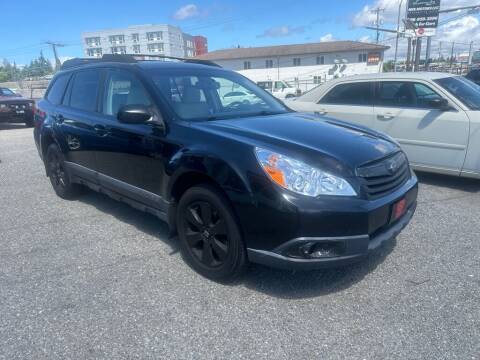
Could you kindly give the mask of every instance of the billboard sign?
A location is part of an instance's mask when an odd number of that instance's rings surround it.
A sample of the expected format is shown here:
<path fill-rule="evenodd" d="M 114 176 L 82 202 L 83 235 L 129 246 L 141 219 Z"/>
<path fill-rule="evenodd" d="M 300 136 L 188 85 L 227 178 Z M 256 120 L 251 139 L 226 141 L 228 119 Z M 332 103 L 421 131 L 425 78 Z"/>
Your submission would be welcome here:
<path fill-rule="evenodd" d="M 434 36 L 438 25 L 440 6 L 440 0 L 408 0 L 407 7 L 407 19 L 414 25 L 415 29 L 406 29 L 407 34 L 419 37 L 426 36 Z"/>

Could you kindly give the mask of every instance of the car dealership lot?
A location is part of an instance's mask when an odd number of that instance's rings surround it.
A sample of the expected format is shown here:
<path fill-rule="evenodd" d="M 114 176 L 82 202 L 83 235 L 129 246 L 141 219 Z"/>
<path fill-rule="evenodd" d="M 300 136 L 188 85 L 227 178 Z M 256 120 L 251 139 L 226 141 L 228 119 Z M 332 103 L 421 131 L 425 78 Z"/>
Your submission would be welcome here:
<path fill-rule="evenodd" d="M 421 174 L 419 206 L 412 222 L 393 244 L 389 244 L 364 262 L 344 269 L 298 273 L 280 271 L 254 266 L 232 286 L 221 285 L 205 279 L 195 273 L 181 260 L 174 239 L 169 241 L 166 227 L 157 219 L 90 191 L 75 201 L 64 201 L 54 195 L 33 143 L 32 130 L 12 125 L 0 125 L 0 326 L 0 358 L 188 358 L 197 359 L 220 358 L 322 359 L 331 358 L 382 359 L 389 358 L 476 359 L 480 353 L 480 244 L 479 236 L 480 212 L 480 181 Z"/>

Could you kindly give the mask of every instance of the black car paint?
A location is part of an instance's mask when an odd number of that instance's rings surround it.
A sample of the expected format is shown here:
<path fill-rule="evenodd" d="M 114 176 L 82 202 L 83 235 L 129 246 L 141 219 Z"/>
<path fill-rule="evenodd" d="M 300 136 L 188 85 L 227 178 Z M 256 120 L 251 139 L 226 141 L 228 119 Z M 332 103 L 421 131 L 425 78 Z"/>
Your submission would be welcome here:
<path fill-rule="evenodd" d="M 341 263 L 364 256 L 369 250 L 370 236 L 389 230 L 392 204 L 403 198 L 407 197 L 409 211 L 397 234 L 408 222 L 416 206 L 417 182 L 414 174 L 402 187 L 379 199 L 371 200 L 367 198 L 355 173 L 357 167 L 401 151 L 397 144 L 372 130 L 312 115 L 289 112 L 282 114 L 213 121 L 185 121 L 178 119 L 158 93 L 140 65 L 115 64 L 83 65 L 82 69 L 122 68 L 132 72 L 139 78 L 157 105 L 155 120 L 141 125 L 124 124 L 109 116 L 72 109 L 43 100 L 38 104 L 40 116 L 36 118 L 35 139 L 41 158 L 50 142 L 55 142 L 61 148 L 75 176 L 74 180 L 158 216 L 175 228 L 174 215 L 179 195 L 186 186 L 205 181 L 213 183 L 225 193 L 241 226 L 250 260 L 277 266 L 298 267 L 294 259 L 283 259 L 279 265 L 277 251 L 283 244 L 296 239 L 345 239 L 353 253 L 343 258 L 300 263 L 300 267 L 322 266 Z M 290 192 L 274 184 L 260 167 L 254 153 L 256 146 L 280 152 L 347 179 L 359 195 L 355 197 L 323 196 L 312 198 Z M 188 67 L 205 71 L 206 66 L 181 64 Z M 167 71 L 173 65 L 159 64 L 158 68 Z"/>

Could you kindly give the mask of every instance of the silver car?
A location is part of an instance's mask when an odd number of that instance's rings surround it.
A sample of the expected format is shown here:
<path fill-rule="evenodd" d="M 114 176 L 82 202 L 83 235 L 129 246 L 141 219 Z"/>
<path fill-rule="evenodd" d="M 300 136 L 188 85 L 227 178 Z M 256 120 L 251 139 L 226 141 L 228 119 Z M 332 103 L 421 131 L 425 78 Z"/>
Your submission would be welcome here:
<path fill-rule="evenodd" d="M 286 102 L 289 107 L 299 112 L 311 112 L 366 126 L 385 133 L 397 140 L 408 155 L 413 167 L 419 170 L 469 177 L 480 178 L 480 87 L 464 77 L 441 73 L 384 73 L 352 76 L 334 80 L 316 88 L 294 100 Z"/>

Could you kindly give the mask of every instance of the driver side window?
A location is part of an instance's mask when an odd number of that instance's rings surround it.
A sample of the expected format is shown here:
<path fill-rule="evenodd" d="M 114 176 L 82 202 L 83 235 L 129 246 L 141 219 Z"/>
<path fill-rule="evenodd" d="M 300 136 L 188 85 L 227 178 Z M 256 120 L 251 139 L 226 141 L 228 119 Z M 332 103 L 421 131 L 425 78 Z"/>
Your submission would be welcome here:
<path fill-rule="evenodd" d="M 124 71 L 110 71 L 107 76 L 105 90 L 103 105 L 103 113 L 107 115 L 117 116 L 118 112 L 123 106 L 130 105 L 142 105 L 150 107 L 152 104 L 151 98 L 140 81 L 131 73 Z"/>

